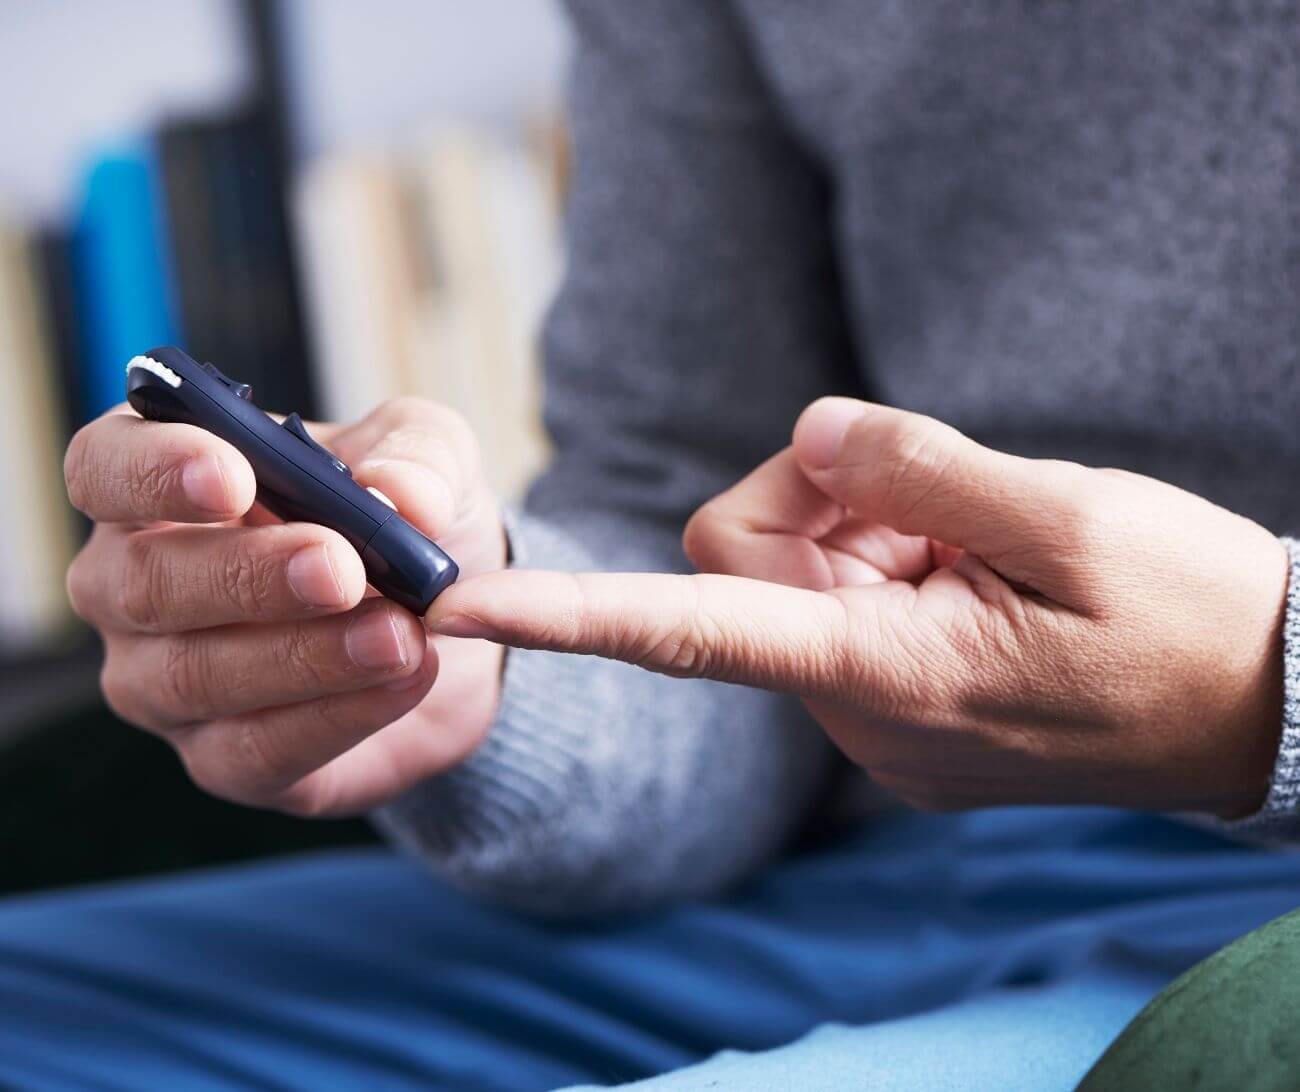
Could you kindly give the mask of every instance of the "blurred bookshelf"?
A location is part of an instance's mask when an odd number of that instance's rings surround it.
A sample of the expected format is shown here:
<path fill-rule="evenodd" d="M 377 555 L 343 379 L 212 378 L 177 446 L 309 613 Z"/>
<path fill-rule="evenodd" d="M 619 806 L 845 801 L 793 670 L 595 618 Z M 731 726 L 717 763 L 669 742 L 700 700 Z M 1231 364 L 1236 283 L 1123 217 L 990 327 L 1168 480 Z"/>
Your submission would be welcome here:
<path fill-rule="evenodd" d="M 41 646 L 24 653 L 15 653 L 0 662 L 0 752 L 18 742 L 25 734 L 36 730 L 48 720 L 95 706 L 99 701 L 98 680 L 102 656 L 99 644 L 88 632 L 75 631 L 68 641 L 56 647 Z"/>
<path fill-rule="evenodd" d="M 123 362 L 150 344 L 175 342 L 252 384 L 260 406 L 336 419 L 357 418 L 386 398 L 408 393 L 435 398 L 461 411 L 480 434 L 488 476 L 503 495 L 514 496 L 545 460 L 535 350 L 537 327 L 560 270 L 558 224 L 567 146 L 551 89 L 564 47 L 558 17 L 544 0 L 500 0 L 476 6 L 389 0 L 358 7 L 287 0 L 187 0 L 185 20 L 134 0 L 81 1 L 100 34 L 121 33 L 124 73 L 158 57 L 156 79 L 172 79 L 179 89 L 152 88 L 161 105 L 113 131 L 85 101 L 72 104 L 87 117 L 86 150 L 73 180 L 59 179 L 67 199 L 38 202 L 35 214 L 6 192 L 6 163 L 0 163 L 0 373 L 9 401 L 0 412 L 0 502 L 10 517 L 0 538 L 0 747 L 36 723 L 96 705 L 99 645 L 71 615 L 64 589 L 65 568 L 88 529 L 65 503 L 61 452 L 75 429 L 121 399 Z M 477 88 L 487 61 L 457 56 L 453 31 L 464 18 L 518 78 L 513 97 L 483 83 L 481 111 L 458 100 L 420 110 L 417 27 L 442 62 L 443 98 Z M 76 3 L 54 14 L 20 6 L 3 14 L 11 61 L 23 53 L 22 35 L 32 35 L 32 50 L 70 36 L 41 17 L 76 25 Z M 17 132 L 40 148 L 42 97 L 35 95 Z M 190 35 L 171 58 L 167 41 L 138 41 L 143 34 Z M 196 66 L 206 71 L 207 98 L 189 85 Z M 105 43 L 82 41 L 71 65 Z M 218 42 L 230 55 L 214 59 L 203 50 Z M 376 100 L 371 130 L 363 107 Z"/>

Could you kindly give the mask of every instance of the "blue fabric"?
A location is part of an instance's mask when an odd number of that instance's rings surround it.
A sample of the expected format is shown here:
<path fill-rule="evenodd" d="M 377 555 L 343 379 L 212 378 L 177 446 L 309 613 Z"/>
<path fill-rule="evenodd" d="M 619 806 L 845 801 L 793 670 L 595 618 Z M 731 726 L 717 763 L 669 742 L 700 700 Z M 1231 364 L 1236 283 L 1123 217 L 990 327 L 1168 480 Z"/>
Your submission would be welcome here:
<path fill-rule="evenodd" d="M 1069 1088 L 1129 1017 L 1170 978 L 1230 940 L 1300 904 L 1300 855 L 1237 847 L 1216 836 L 1155 818 L 1101 811 L 1042 809 L 880 819 L 818 850 L 781 863 L 727 900 L 689 905 L 617 923 L 555 925 L 524 920 L 456 894 L 410 862 L 383 851 L 330 854 L 152 882 L 9 900 L 0 910 L 0 1086 L 17 1088 L 542 1089 L 577 1083 L 611 1085 L 697 1065 L 697 1069 L 645 1082 L 652 1089 Z"/>

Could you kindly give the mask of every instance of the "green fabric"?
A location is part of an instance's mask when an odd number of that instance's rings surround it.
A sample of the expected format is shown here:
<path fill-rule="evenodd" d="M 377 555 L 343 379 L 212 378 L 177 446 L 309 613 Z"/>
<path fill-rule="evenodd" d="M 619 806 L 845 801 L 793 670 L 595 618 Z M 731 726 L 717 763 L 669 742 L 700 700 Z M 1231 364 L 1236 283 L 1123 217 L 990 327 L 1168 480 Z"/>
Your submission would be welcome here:
<path fill-rule="evenodd" d="M 1300 910 L 1265 925 L 1219 951 L 1178 978 L 1139 1013 L 1086 1076 L 1078 1092 L 1149 1092 L 1154 1089 L 1176 1089 L 1194 1092 L 1249 1089 L 1253 1092 L 1290 1092 L 1300 1086 L 1300 1022 L 1295 1018 L 1300 1000 Z"/>

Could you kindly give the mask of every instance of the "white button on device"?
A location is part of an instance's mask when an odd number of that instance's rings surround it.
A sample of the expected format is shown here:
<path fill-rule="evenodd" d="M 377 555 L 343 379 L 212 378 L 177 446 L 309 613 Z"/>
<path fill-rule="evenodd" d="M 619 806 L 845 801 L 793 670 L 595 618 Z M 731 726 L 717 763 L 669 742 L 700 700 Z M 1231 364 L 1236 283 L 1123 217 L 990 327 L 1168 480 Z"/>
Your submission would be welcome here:
<path fill-rule="evenodd" d="M 366 490 L 384 504 L 395 511 L 397 511 L 396 506 L 391 499 L 375 487 L 371 486 Z"/>

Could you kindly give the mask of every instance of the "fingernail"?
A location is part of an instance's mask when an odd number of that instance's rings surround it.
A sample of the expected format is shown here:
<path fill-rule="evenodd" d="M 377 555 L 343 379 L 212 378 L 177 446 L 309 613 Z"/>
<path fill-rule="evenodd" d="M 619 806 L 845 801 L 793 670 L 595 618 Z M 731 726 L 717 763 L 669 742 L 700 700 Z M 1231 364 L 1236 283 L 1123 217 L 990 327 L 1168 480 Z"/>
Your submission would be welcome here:
<path fill-rule="evenodd" d="M 286 577 L 292 591 L 305 605 L 316 607 L 342 606 L 346 600 L 345 593 L 331 560 L 328 548 L 322 543 L 302 547 L 291 556 L 287 564 Z"/>
<path fill-rule="evenodd" d="M 210 454 L 191 458 L 185 463 L 182 473 L 182 487 L 188 501 L 196 508 L 215 513 L 224 513 L 230 510 L 230 496 L 224 473 L 219 460 Z"/>
<path fill-rule="evenodd" d="M 845 434 L 851 425 L 863 415 L 862 403 L 846 398 L 824 398 L 802 414 L 795 431 L 794 444 L 799 461 L 812 469 L 826 469 L 834 465 Z"/>
<path fill-rule="evenodd" d="M 345 637 L 347 652 L 354 664 L 364 669 L 376 671 L 392 671 L 406 666 L 408 658 L 405 640 L 394 621 L 389 608 L 381 608 L 361 614 L 349 623 Z"/>
<path fill-rule="evenodd" d="M 465 638 L 490 638 L 491 630 L 482 622 L 476 619 L 462 615 L 452 615 L 428 622 L 431 631 L 440 635 Z"/>

